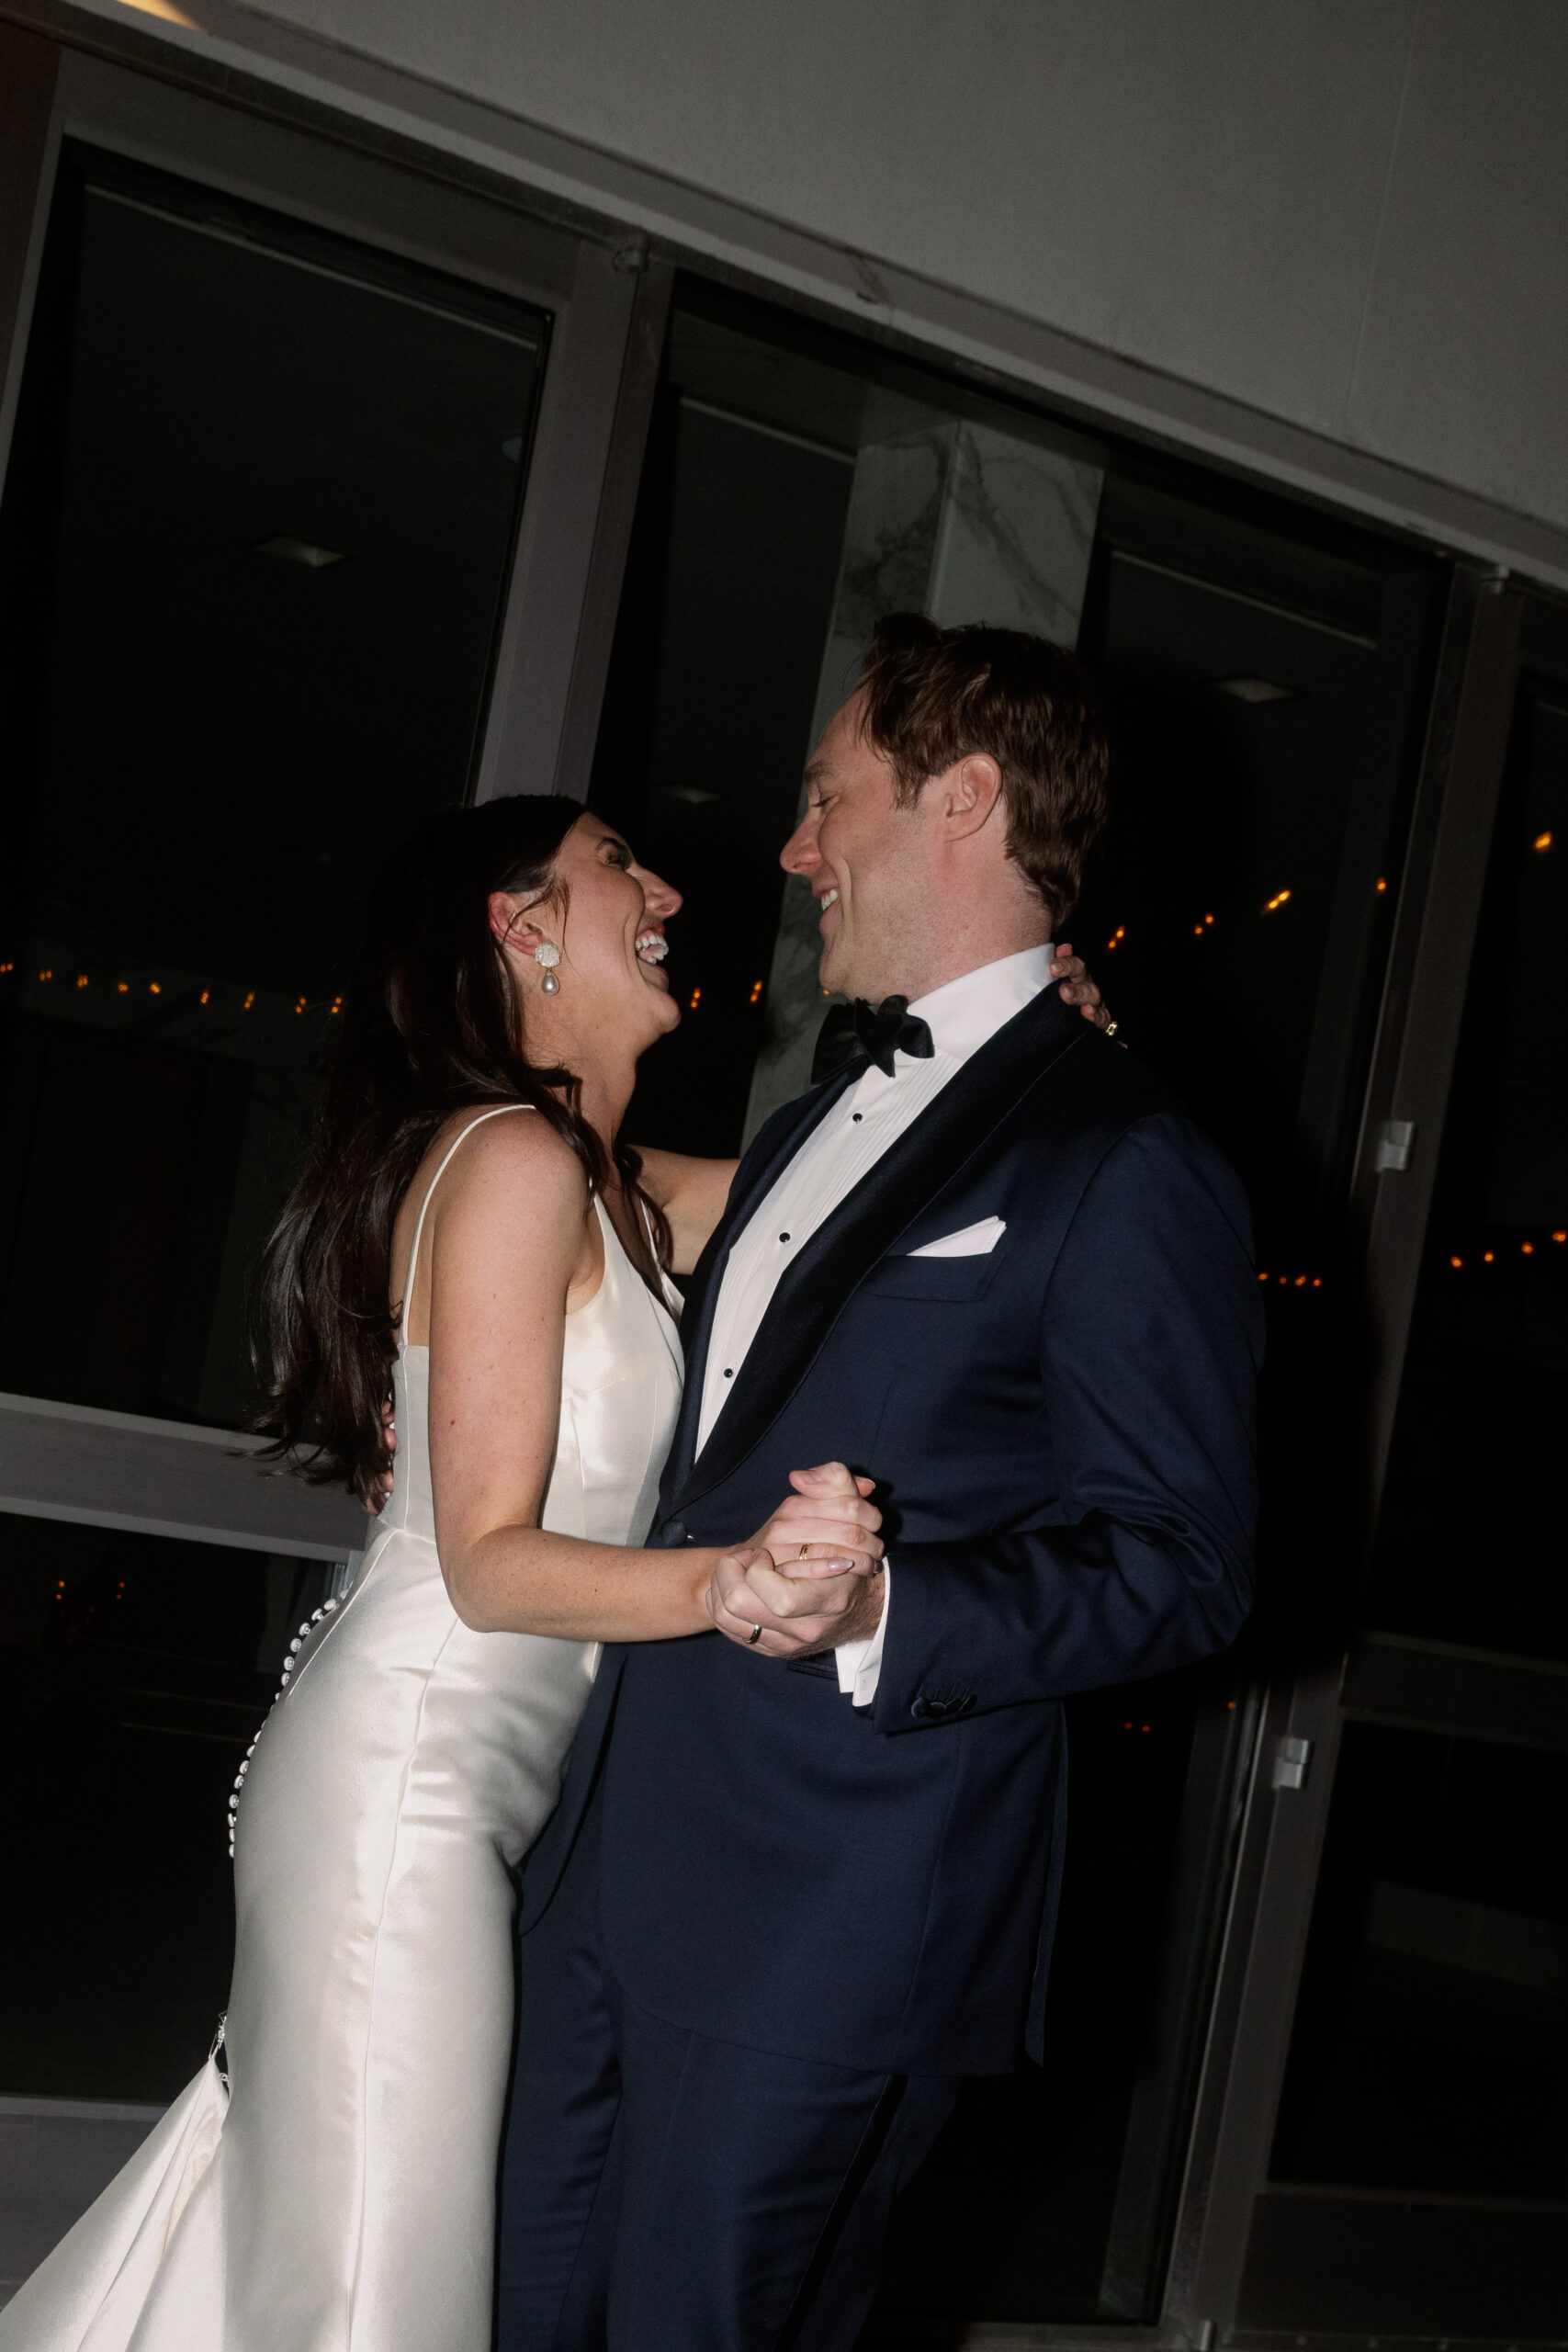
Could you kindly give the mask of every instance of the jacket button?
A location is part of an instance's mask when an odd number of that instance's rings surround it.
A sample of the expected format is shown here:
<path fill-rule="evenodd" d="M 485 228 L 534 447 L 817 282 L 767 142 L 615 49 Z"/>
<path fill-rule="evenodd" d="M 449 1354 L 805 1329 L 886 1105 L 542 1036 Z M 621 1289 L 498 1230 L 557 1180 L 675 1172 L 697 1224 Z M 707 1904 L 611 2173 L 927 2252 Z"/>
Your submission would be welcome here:
<path fill-rule="evenodd" d="M 911 1714 L 918 1720 L 943 1720 L 964 1713 L 975 1704 L 975 1694 L 969 1690 L 946 1693 L 919 1693 L 911 1704 Z"/>

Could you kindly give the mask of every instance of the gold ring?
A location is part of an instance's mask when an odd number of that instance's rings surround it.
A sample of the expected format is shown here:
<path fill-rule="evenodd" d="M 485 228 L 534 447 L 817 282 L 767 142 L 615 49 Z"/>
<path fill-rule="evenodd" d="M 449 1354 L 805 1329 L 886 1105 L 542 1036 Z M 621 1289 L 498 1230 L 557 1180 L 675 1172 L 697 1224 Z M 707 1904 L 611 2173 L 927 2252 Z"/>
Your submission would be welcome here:
<path fill-rule="evenodd" d="M 1103 1033 L 1108 1039 L 1115 1036 L 1120 1027 L 1119 1021 L 1114 1018 L 1109 1018 Z"/>
<path fill-rule="evenodd" d="M 803 1559 L 807 1557 L 810 1548 L 808 1543 L 803 1543 L 799 1548 L 798 1558 Z"/>
<path fill-rule="evenodd" d="M 760 1623 L 752 1625 L 751 1631 L 747 1639 L 747 1645 L 755 1645 L 761 1639 L 762 1628 Z"/>

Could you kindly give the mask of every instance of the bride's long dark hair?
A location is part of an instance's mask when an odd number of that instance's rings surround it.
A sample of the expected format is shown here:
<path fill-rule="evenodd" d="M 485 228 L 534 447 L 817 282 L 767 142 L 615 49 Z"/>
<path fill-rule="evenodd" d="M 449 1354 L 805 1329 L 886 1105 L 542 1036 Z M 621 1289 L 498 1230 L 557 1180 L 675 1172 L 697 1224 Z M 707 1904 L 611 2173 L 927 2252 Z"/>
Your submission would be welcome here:
<path fill-rule="evenodd" d="M 254 1426 L 274 1441 L 269 1452 L 317 1484 L 339 1481 L 373 1501 L 392 1460 L 384 1427 L 400 1316 L 389 1301 L 391 1240 L 399 1207 L 436 1133 L 456 1112 L 506 1102 L 530 1103 L 569 1144 L 595 1191 L 613 1180 L 608 1154 L 579 1108 L 578 1077 L 529 1061 L 519 998 L 488 918 L 493 891 L 560 904 L 566 896 L 554 869 L 562 841 L 584 810 L 574 799 L 519 795 L 433 816 L 388 866 L 371 899 L 362 951 L 344 1001 L 341 1030 L 303 1168 L 267 1245 L 259 1299 L 270 1370 L 267 1406 Z M 639 1191 L 637 1154 L 617 1143 L 614 1162 L 628 1190 Z M 648 1204 L 661 1256 L 669 1255 L 664 1218 Z"/>

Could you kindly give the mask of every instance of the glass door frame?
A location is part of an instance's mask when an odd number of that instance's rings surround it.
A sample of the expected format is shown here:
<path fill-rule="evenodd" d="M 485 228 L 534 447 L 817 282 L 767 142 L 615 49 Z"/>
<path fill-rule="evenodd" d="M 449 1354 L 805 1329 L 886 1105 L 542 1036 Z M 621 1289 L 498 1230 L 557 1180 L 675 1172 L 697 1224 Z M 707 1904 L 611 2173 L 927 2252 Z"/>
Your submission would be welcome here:
<path fill-rule="evenodd" d="M 1269 2161 L 1343 1728 L 1351 1720 L 1518 1741 L 1520 1701 L 1545 1703 L 1562 1669 L 1467 1661 L 1415 1641 L 1361 1634 L 1266 1690 L 1245 1799 L 1236 1869 L 1160 2329 L 1162 2341 L 1198 2347 L 1275 2340 L 1269 2331 L 1238 2324 L 1245 2270 L 1261 2199 L 1294 2192 L 1269 2187 Z M 1363 1567 L 1389 1453 L 1520 674 L 1529 666 L 1568 677 L 1568 615 L 1495 572 L 1462 564 L 1453 571 L 1360 1125 L 1351 1196 L 1352 1283 L 1358 1288 L 1367 1345 L 1360 1382 L 1360 1514 L 1347 1532 L 1347 1559 L 1324 1565 L 1344 1585 Z M 1386 2192 L 1311 2191 L 1323 2214 L 1323 2260 L 1337 2258 L 1336 2223 L 1390 2202 Z M 1443 2200 L 1446 2227 L 1467 2200 Z"/>
<path fill-rule="evenodd" d="M 0 481 L 7 459 L 47 226 L 64 140 L 141 162 L 236 199 L 438 270 L 547 312 L 551 326 L 531 462 L 492 659 L 492 673 L 471 789 L 478 799 L 513 790 L 585 794 L 673 272 L 649 258 L 646 241 L 564 229 L 447 181 L 0 24 L 0 121 L 7 186 L 0 195 Z M 170 1422 L 18 1396 L 0 1398 L 0 1509 L 344 1561 L 364 1542 L 364 1518 L 342 1495 L 257 1475 L 244 1441 Z"/>

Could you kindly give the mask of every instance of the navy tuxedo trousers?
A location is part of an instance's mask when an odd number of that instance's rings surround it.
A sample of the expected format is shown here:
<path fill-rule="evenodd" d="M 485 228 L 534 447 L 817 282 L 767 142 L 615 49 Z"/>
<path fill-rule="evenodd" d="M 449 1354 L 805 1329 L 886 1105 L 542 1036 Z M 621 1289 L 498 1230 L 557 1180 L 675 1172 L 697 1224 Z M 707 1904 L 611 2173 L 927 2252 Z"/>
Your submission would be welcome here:
<path fill-rule="evenodd" d="M 598 1919 L 599 1805 L 594 1804 L 548 1914 L 522 1947 L 518 2044 L 504 2153 L 506 2213 L 500 2252 L 500 2352 L 851 2352 L 875 2293 L 881 2247 L 893 2199 L 928 2153 L 955 2101 L 957 2080 L 846 2067 L 752 2049 L 667 2023 L 628 2000 L 604 1950 Z"/>

